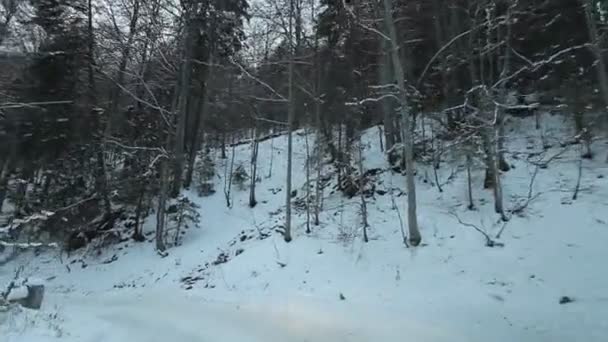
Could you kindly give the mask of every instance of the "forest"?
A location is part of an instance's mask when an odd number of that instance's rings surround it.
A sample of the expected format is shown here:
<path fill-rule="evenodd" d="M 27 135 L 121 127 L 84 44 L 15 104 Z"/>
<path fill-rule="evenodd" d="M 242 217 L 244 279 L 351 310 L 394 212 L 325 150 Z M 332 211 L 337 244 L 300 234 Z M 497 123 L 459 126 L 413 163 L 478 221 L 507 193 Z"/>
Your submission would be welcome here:
<path fill-rule="evenodd" d="M 503 233 L 518 227 L 548 227 L 529 218 L 560 211 L 542 201 L 552 183 L 564 182 L 560 162 L 568 158 L 572 171 L 560 205 L 571 204 L 593 192 L 598 199 L 586 201 L 580 214 L 605 229 L 606 213 L 590 208 L 604 205 L 602 187 L 586 183 L 589 179 L 602 184 L 608 160 L 608 74 L 604 53 L 607 47 L 608 2 L 601 0 L 0 0 L 0 265 L 11 279 L 23 276 L 7 268 L 29 253 L 56 253 L 82 268 L 92 262 L 87 259 L 127 245 L 152 252 L 154 260 L 167 260 L 194 241 L 205 248 L 220 248 L 191 231 L 210 229 L 230 216 L 248 215 L 231 235 L 247 243 L 250 228 L 260 241 L 273 235 L 274 264 L 287 269 L 289 262 L 278 256 L 330 230 L 338 241 L 361 241 L 365 246 L 393 241 L 398 248 L 420 253 L 441 244 L 428 219 L 472 233 L 484 249 L 508 249 Z M 456 204 L 437 204 L 442 214 L 431 214 L 432 196 L 457 198 Z M 210 264 L 222 265 L 236 257 L 222 249 Z M 189 275 L 180 280 L 192 289 L 204 275 Z M 566 235 L 582 235 L 575 226 L 562 227 Z M 387 223 L 378 223 L 384 212 L 397 212 Z M 0 307 L 7 299 L 13 285 L 0 294 Z M 567 302 L 576 300 L 570 295 L 554 294 Z M 382 234 L 380 225 L 388 225 L 393 233 Z M 596 249 L 585 249 L 591 255 L 602 257 Z M 547 231 L 542 235 L 565 236 Z"/>

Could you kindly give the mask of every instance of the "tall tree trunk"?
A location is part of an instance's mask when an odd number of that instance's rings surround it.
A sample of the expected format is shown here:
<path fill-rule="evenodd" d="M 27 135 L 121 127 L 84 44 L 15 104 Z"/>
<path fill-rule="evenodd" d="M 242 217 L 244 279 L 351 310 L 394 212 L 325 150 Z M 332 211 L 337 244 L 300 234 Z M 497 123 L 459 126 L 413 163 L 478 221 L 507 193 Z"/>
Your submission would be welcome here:
<path fill-rule="evenodd" d="M 467 182 L 468 198 L 469 202 L 468 209 L 473 211 L 475 207 L 474 203 L 472 185 L 472 177 L 471 173 L 472 161 L 471 152 L 467 151 L 466 159 L 467 177 Z"/>
<path fill-rule="evenodd" d="M 221 159 L 227 159 L 226 146 L 226 131 L 224 126 L 223 129 L 221 133 L 221 140 L 220 144 L 221 154 Z"/>
<path fill-rule="evenodd" d="M 188 116 L 188 104 L 190 100 L 191 73 L 192 65 L 193 37 L 193 24 L 190 17 L 190 13 L 186 12 L 185 25 L 184 31 L 185 33 L 183 57 L 184 59 L 181 71 L 180 79 L 180 83 L 181 90 L 179 91 L 180 95 L 178 107 L 179 112 L 174 143 L 173 176 L 174 177 L 171 192 L 171 197 L 177 197 L 182 188 L 183 180 L 184 150 L 186 128 Z"/>
<path fill-rule="evenodd" d="M 272 176 L 273 165 L 274 155 L 274 143 L 275 137 L 273 136 L 271 137 L 270 146 L 270 153 L 269 164 L 268 173 L 266 177 L 267 178 L 271 178 Z M 274 135 L 274 129 L 271 128 L 271 135 Z"/>
<path fill-rule="evenodd" d="M 294 74 L 294 59 L 295 57 L 293 39 L 294 1 L 296 0 L 290 0 L 289 23 L 289 42 L 290 54 L 288 66 L 288 95 L 289 99 L 288 106 L 288 140 L 287 163 L 286 188 L 286 200 L 285 223 L 284 240 L 289 243 L 292 239 L 291 224 L 291 213 L 292 171 L 292 161 L 293 139 L 292 135 L 293 131 L 293 124 L 295 113 Z"/>
<path fill-rule="evenodd" d="M 249 203 L 249 207 L 252 208 L 257 205 L 256 194 L 255 194 L 257 178 L 257 165 L 259 145 L 257 127 L 254 126 L 252 137 L 251 165 L 250 170 L 251 177 L 250 178 L 250 186 Z"/>
<path fill-rule="evenodd" d="M 111 92 L 110 99 L 110 105 L 108 121 L 106 125 L 105 134 L 106 138 L 110 137 L 113 133 L 114 126 L 116 123 L 118 115 L 117 114 L 119 106 L 120 95 L 125 81 L 125 71 L 131 54 L 131 50 L 137 29 L 137 26 L 139 18 L 140 0 L 134 0 L 133 5 L 133 10 L 129 26 L 129 32 L 126 41 L 122 47 L 122 53 L 117 74 L 116 76 L 115 85 Z"/>
<path fill-rule="evenodd" d="M 602 53 L 603 48 L 601 45 L 597 25 L 593 15 L 592 4 L 598 2 L 591 2 L 588 0 L 580 0 L 585 12 L 587 27 L 591 44 L 591 49 L 597 61 L 597 65 L 596 70 L 597 76 L 605 106 L 608 107 L 608 78 L 606 65 Z"/>
<path fill-rule="evenodd" d="M 135 241 L 142 242 L 146 240 L 145 236 L 143 234 L 142 229 L 142 225 L 140 222 L 142 217 L 143 209 L 143 205 L 144 199 L 146 192 L 146 188 L 147 181 L 144 180 L 141 186 L 139 191 L 135 215 L 134 231 L 132 237 Z"/>
<path fill-rule="evenodd" d="M 208 60 L 208 70 L 204 84 L 203 97 L 200 104 L 201 110 L 196 113 L 195 116 L 193 131 L 192 133 L 189 151 L 187 172 L 184 184 L 185 187 L 190 187 L 192 180 L 197 153 L 200 149 L 202 144 L 202 137 L 204 133 L 202 127 L 204 119 L 208 112 L 209 94 L 209 80 L 211 79 L 213 64 L 213 58 L 210 52 Z"/>
<path fill-rule="evenodd" d="M 498 160 L 498 169 L 504 172 L 509 171 L 510 167 L 505 158 L 505 141 L 506 137 L 505 122 L 505 109 L 501 106 L 498 110 L 497 120 L 498 130 L 497 146 L 498 150 L 497 156 Z M 505 43 L 504 64 L 500 76 L 501 80 L 507 77 L 510 71 L 511 55 L 511 38 L 512 33 L 511 14 L 512 11 L 511 6 L 508 7 L 506 17 L 507 25 L 504 39 Z M 506 82 L 502 82 L 500 89 L 500 94 L 499 98 L 502 103 L 506 103 L 507 95 L 507 89 Z"/>
<path fill-rule="evenodd" d="M 444 44 L 443 29 L 444 24 L 442 20 L 442 12 L 445 7 L 443 3 L 438 0 L 433 0 L 434 14 L 434 25 L 436 45 L 438 50 L 442 48 Z M 446 63 L 446 59 L 443 57 L 439 57 L 440 59 L 439 63 L 440 67 L 441 81 L 442 85 L 441 90 L 443 94 L 443 98 L 442 109 L 449 107 L 451 103 L 450 98 L 450 88 L 448 70 Z M 452 110 L 448 110 L 445 112 L 448 129 L 455 129 L 455 122 Z"/>
<path fill-rule="evenodd" d="M 311 199 L 311 177 L 310 179 L 311 171 L 311 162 L 309 141 L 308 136 L 309 138 L 309 131 L 307 127 L 305 130 L 305 137 L 306 159 L 306 183 L 305 181 L 306 189 L 306 232 L 307 234 L 311 233 L 311 213 L 310 209 Z"/>
<path fill-rule="evenodd" d="M 156 250 L 162 253 L 166 250 L 165 239 L 165 220 L 166 212 L 165 212 L 169 186 L 168 173 L 168 160 L 164 159 L 161 164 L 160 179 L 160 189 L 158 197 L 157 217 L 156 234 Z"/>
<path fill-rule="evenodd" d="M 507 218 L 504 210 L 503 199 L 503 195 L 497 155 L 497 138 L 498 130 L 497 125 L 493 124 L 493 116 L 490 107 L 490 99 L 482 99 L 483 105 L 482 109 L 486 116 L 486 122 L 481 132 L 486 159 L 486 178 L 484 182 L 484 187 L 488 188 L 491 186 L 493 190 L 495 209 L 496 213 L 500 214 L 502 219 L 506 222 Z"/>
<path fill-rule="evenodd" d="M 363 230 L 363 239 L 365 243 L 369 242 L 368 231 L 369 224 L 368 220 L 367 203 L 366 203 L 364 187 L 365 181 L 365 176 L 363 164 L 363 154 L 362 131 L 359 135 L 358 148 L 358 157 L 359 179 L 359 190 L 361 205 L 361 215 Z"/>
<path fill-rule="evenodd" d="M 313 93 L 315 98 L 314 117 L 316 129 L 315 145 L 316 151 L 315 159 L 316 172 L 314 206 L 314 225 L 318 226 L 320 222 L 321 198 L 322 194 L 321 183 L 321 178 L 323 163 L 323 157 L 324 149 L 322 145 L 323 143 L 324 129 L 321 116 L 321 106 L 322 102 L 320 97 L 322 92 L 322 66 L 320 61 L 319 46 L 319 39 L 318 35 L 315 35 L 314 46 L 314 68 L 315 72 L 314 77 L 314 86 Z M 311 20 L 316 20 L 315 4 L 316 0 L 311 0 Z"/>
<path fill-rule="evenodd" d="M 97 105 L 95 76 L 94 75 L 95 60 L 94 55 L 94 46 L 95 46 L 93 26 L 93 13 L 92 0 L 88 0 L 87 4 L 88 40 L 88 65 L 87 65 L 89 89 L 88 90 L 88 95 L 91 107 L 91 115 L 96 115 L 95 108 Z M 109 194 L 107 174 L 104 151 L 102 146 L 98 146 L 96 153 L 95 182 L 97 192 L 98 192 L 101 197 L 106 215 L 110 215 L 111 211 L 111 203 Z"/>
<path fill-rule="evenodd" d="M 394 146 L 398 139 L 396 139 L 395 118 L 395 111 L 394 100 L 390 98 L 386 98 L 381 101 L 383 113 L 383 120 L 385 140 L 385 150 L 388 151 Z M 382 40 L 382 51 L 381 63 L 379 67 L 380 84 L 385 85 L 394 83 L 394 73 L 392 65 L 390 50 L 390 44 L 386 40 Z"/>
<path fill-rule="evenodd" d="M 392 7 L 391 0 L 383 0 L 384 10 L 384 19 L 391 40 L 393 65 L 395 69 L 398 87 L 399 87 L 399 96 L 401 108 L 403 143 L 404 141 L 407 174 L 406 178 L 408 197 L 408 219 L 409 241 L 412 246 L 418 246 L 421 241 L 421 237 L 418 225 L 416 209 L 416 191 L 414 175 L 415 171 L 413 148 L 412 122 L 405 87 L 404 72 L 399 52 L 399 47 L 396 30 L 392 13 Z"/>

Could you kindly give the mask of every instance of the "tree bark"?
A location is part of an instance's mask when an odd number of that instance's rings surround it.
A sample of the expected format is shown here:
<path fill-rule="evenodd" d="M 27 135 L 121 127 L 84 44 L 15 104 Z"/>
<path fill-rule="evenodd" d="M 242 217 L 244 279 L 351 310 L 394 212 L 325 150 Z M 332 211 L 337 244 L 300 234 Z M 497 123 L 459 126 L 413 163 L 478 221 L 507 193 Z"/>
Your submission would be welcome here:
<path fill-rule="evenodd" d="M 209 80 L 211 79 L 213 60 L 212 54 L 210 54 L 208 60 L 208 70 L 204 84 L 203 97 L 201 100 L 201 110 L 196 113 L 189 151 L 187 172 L 184 184 L 185 187 L 190 187 L 192 181 L 197 152 L 200 150 L 202 143 L 203 129 L 202 125 L 207 114 L 209 101 Z"/>
<path fill-rule="evenodd" d="M 392 13 L 392 5 L 390 0 L 383 0 L 384 8 L 384 20 L 388 29 L 390 39 L 392 48 L 391 54 L 396 74 L 397 82 L 399 89 L 399 96 L 401 108 L 402 125 L 401 129 L 403 137 L 402 138 L 405 148 L 405 154 L 407 173 L 406 178 L 408 197 L 408 219 L 409 241 L 412 246 L 418 246 L 422 240 L 418 226 L 416 207 L 416 191 L 414 175 L 415 169 L 413 151 L 413 139 L 411 119 L 406 92 L 403 66 L 399 54 L 399 48 L 396 30 Z"/>
<path fill-rule="evenodd" d="M 192 67 L 193 35 L 193 29 L 190 14 L 186 11 L 185 26 L 185 33 L 183 59 L 184 59 L 181 71 L 180 80 L 180 96 L 178 106 L 179 114 L 178 118 L 174 143 L 173 175 L 174 177 L 170 196 L 174 198 L 178 196 L 183 184 L 184 147 L 185 141 L 185 134 L 188 116 L 188 103 L 190 99 L 191 71 Z"/>
<path fill-rule="evenodd" d="M 250 188 L 249 203 L 249 207 L 252 208 L 257 205 L 256 194 L 255 195 L 257 176 L 257 165 L 259 145 L 257 127 L 254 127 L 252 137 L 251 165 L 250 170 L 251 177 L 250 178 Z"/>
<path fill-rule="evenodd" d="M 591 44 L 591 50 L 597 60 L 597 66 L 596 70 L 601 92 L 606 108 L 608 108 L 608 78 L 606 65 L 602 55 L 602 47 L 600 44 L 598 31 L 596 22 L 595 21 L 589 0 L 580 0 L 581 4 L 584 8 L 588 31 Z"/>
<path fill-rule="evenodd" d="M 156 249 L 160 252 L 164 252 L 166 249 L 164 238 L 165 234 L 165 211 L 169 185 L 168 176 L 168 160 L 162 160 L 160 175 L 160 191 L 158 197 L 157 217 L 156 234 Z"/>
<path fill-rule="evenodd" d="M 306 183 L 305 181 L 306 189 L 306 233 L 309 234 L 311 233 L 311 214 L 310 210 L 311 198 L 311 177 L 310 179 L 311 171 L 311 162 L 309 140 L 308 138 L 309 134 L 308 128 L 305 131 L 305 137 L 306 159 Z"/>
<path fill-rule="evenodd" d="M 290 0 L 289 29 L 289 37 L 290 57 L 288 65 L 288 125 L 288 137 L 287 164 L 286 187 L 285 195 L 286 197 L 285 225 L 284 238 L 285 242 L 289 242 L 292 240 L 291 223 L 291 209 L 292 175 L 292 161 L 293 139 L 292 135 L 293 129 L 293 123 L 295 114 L 294 77 L 294 58 L 295 58 L 293 42 L 293 34 L 294 0 Z"/>
<path fill-rule="evenodd" d="M 114 126 L 117 120 L 118 114 L 117 116 L 120 95 L 122 90 L 121 89 L 124 85 L 126 68 L 129 60 L 137 28 L 137 25 L 139 18 L 140 0 L 134 0 L 133 5 L 133 11 L 129 25 L 129 33 L 127 37 L 127 41 L 122 45 L 122 54 L 115 82 L 115 86 L 112 90 L 110 97 L 110 105 L 108 121 L 106 125 L 105 134 L 106 138 L 110 137 L 113 133 Z"/>
<path fill-rule="evenodd" d="M 96 115 L 95 112 L 97 104 L 96 90 L 96 86 L 94 74 L 95 73 L 94 68 L 95 64 L 94 51 L 95 42 L 94 40 L 93 23 L 92 0 L 88 0 L 87 4 L 88 42 L 88 65 L 87 65 L 89 89 L 88 90 L 88 95 L 91 107 L 91 115 Z M 108 216 L 111 212 L 111 203 L 109 193 L 107 174 L 104 150 L 102 146 L 98 146 L 96 153 L 95 184 L 96 188 L 102 199 L 105 212 Z"/>
<path fill-rule="evenodd" d="M 438 50 L 443 47 L 444 41 L 443 33 L 442 11 L 445 6 L 442 5 L 439 0 L 433 0 L 433 4 L 435 12 L 434 15 L 434 24 L 436 45 Z M 440 59 L 439 63 L 440 67 L 441 81 L 442 85 L 441 90 L 443 94 L 443 108 L 450 106 L 450 90 L 449 77 L 447 73 L 447 67 L 445 57 L 439 57 Z M 455 129 L 455 122 L 453 114 L 451 110 L 446 110 L 447 127 L 450 129 Z"/>
<path fill-rule="evenodd" d="M 472 165 L 472 161 L 471 152 L 467 152 L 466 160 L 467 174 L 467 182 L 468 198 L 469 202 L 468 209 L 473 211 L 475 207 L 473 197 L 472 182 L 471 169 Z"/>
<path fill-rule="evenodd" d="M 394 146 L 398 139 L 396 139 L 395 120 L 395 109 L 394 102 L 391 98 L 386 98 L 381 101 L 383 113 L 383 120 L 385 140 L 385 148 L 387 152 Z M 390 45 L 384 40 L 382 40 L 382 61 L 379 66 L 380 76 L 380 82 L 382 85 L 386 85 L 394 83 L 394 75 L 390 52 Z"/>
<path fill-rule="evenodd" d="M 359 179 L 359 190 L 361 205 L 361 214 L 363 230 L 363 239 L 365 243 L 369 242 L 368 231 L 369 224 L 368 220 L 367 205 L 365 197 L 364 186 L 364 180 L 363 153 L 363 145 L 361 135 L 360 133 L 358 144 L 358 157 Z"/>
<path fill-rule="evenodd" d="M 504 172 L 510 171 L 510 167 L 505 158 L 505 141 L 506 137 L 505 122 L 505 108 L 499 107 L 497 114 L 497 122 L 498 128 L 497 147 L 498 169 Z M 500 77 L 502 79 L 508 76 L 510 71 L 511 55 L 511 33 L 512 29 L 511 18 L 511 6 L 508 7 L 506 17 L 506 22 L 505 45 L 504 62 Z M 507 89 L 506 82 L 502 82 L 500 89 L 500 94 L 499 98 L 502 103 L 506 103 L 507 95 Z"/>

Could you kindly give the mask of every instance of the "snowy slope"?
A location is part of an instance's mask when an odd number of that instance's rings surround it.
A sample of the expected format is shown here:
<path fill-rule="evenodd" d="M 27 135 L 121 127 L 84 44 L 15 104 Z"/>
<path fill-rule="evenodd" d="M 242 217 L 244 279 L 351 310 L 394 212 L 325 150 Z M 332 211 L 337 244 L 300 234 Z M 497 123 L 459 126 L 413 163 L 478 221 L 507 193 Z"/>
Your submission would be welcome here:
<path fill-rule="evenodd" d="M 560 116 L 543 116 L 543 134 L 555 146 L 542 154 L 542 144 L 531 120 L 514 120 L 510 125 L 508 158 L 515 168 L 504 175 L 506 207 L 514 208 L 527 198 L 530 179 L 536 167 L 525 161 L 532 152 L 532 161 L 553 159 L 546 169 L 537 170 L 530 207 L 504 225 L 493 211 L 491 193 L 482 190 L 483 172 L 478 168 L 474 172 L 476 211 L 466 210 L 466 178 L 459 155 L 449 154 L 438 175 L 444 191 L 440 193 L 433 184 L 432 168 L 420 164 L 417 178 L 420 223 L 425 245 L 414 250 L 403 247 L 399 216 L 405 214 L 404 176 L 385 171 L 378 176 L 376 189 L 389 191 L 368 199 L 370 243 L 363 243 L 358 198 L 347 199 L 327 188 L 322 224 L 309 235 L 305 234 L 305 214 L 296 209 L 294 242 L 286 245 L 273 229 L 282 225 L 284 193 L 286 138 L 282 137 L 261 144 L 257 208 L 248 208 L 248 191 L 234 190 L 234 207 L 226 208 L 222 190 L 223 180 L 218 179 L 216 195 L 204 198 L 186 194 L 201 207 L 201 228 L 188 231 L 182 246 L 170 250 L 167 258 L 159 258 L 151 243 L 121 245 L 98 256 L 88 256 L 83 263 L 69 263 L 80 255 L 58 260 L 57 255 L 24 256 L 0 269 L 0 285 L 12 277 L 15 268 L 24 264 L 26 273 L 46 280 L 48 289 L 46 305 L 41 312 L 12 313 L 0 327 L 0 336 L 8 336 L 7 341 L 165 341 L 171 338 L 183 341 L 603 341 L 608 339 L 608 277 L 603 270 L 608 251 L 608 165 L 604 162 L 605 140 L 599 138 L 593 146 L 600 155 L 596 160 L 584 160 L 580 196 L 575 202 L 571 200 L 578 173 L 578 146 L 563 148 L 558 143 L 573 135 L 570 127 Z M 386 169 L 385 158 L 379 146 L 377 128 L 370 129 L 364 137 L 364 167 Z M 295 136 L 294 185 L 303 196 L 306 153 L 303 132 Z M 504 247 L 486 248 L 484 237 L 473 228 L 460 224 L 455 216 L 484 230 Z M 236 160 L 248 165 L 249 145 L 236 147 Z M 274 151 L 272 177 L 267 178 L 271 147 Z M 573 303 L 559 305 L 562 296 L 574 299 Z M 146 229 L 153 230 L 154 222 L 150 218 Z M 395 211 L 391 196 L 399 208 Z"/>

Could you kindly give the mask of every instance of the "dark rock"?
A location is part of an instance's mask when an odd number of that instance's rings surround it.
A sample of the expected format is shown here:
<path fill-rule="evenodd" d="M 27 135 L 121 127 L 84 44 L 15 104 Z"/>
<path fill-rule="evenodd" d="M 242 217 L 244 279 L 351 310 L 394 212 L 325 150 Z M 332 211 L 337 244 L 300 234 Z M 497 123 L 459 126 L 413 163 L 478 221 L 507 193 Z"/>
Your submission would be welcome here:
<path fill-rule="evenodd" d="M 19 304 L 26 308 L 31 309 L 40 310 L 44 296 L 44 292 L 45 290 L 44 285 L 27 285 L 27 290 L 28 294 L 27 297 L 19 300 L 18 301 Z"/>
<path fill-rule="evenodd" d="M 574 299 L 570 297 L 566 296 L 562 296 L 559 301 L 559 304 L 563 305 L 566 304 L 574 302 Z"/>
<path fill-rule="evenodd" d="M 211 263 L 214 265 L 219 265 L 225 263 L 229 261 L 229 256 L 223 252 L 219 254 L 216 260 Z"/>
<path fill-rule="evenodd" d="M 339 299 L 343 301 L 347 299 L 346 298 L 341 292 L 339 295 Z"/>

